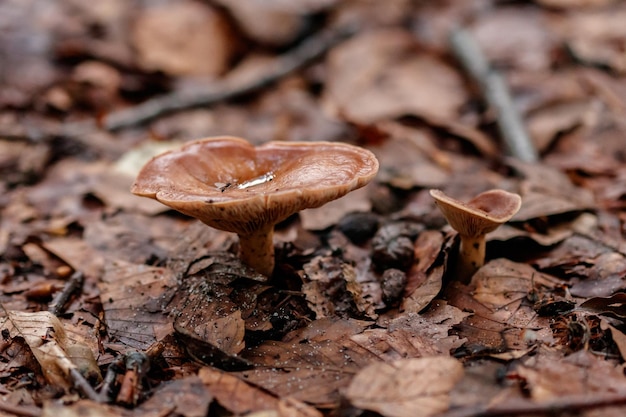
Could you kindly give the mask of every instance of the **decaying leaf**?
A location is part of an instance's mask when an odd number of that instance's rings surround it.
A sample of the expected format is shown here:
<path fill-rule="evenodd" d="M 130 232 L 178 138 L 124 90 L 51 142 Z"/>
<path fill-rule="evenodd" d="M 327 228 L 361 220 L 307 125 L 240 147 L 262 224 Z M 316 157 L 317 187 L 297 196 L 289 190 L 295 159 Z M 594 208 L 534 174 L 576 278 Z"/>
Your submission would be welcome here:
<path fill-rule="evenodd" d="M 454 281 L 447 289 L 445 294 L 449 304 L 466 311 L 472 311 L 473 315 L 466 318 L 460 325 L 455 326 L 459 336 L 466 337 L 471 348 L 479 351 L 484 349 L 500 352 L 506 350 L 526 349 L 528 345 L 540 341 L 549 343 L 553 340 L 548 318 L 537 316 L 529 297 L 533 292 L 553 288 L 559 281 L 545 274 L 539 273 L 528 265 L 513 262 L 500 258 L 489 262 L 477 271 L 468 287 Z"/>
<path fill-rule="evenodd" d="M 452 67 L 430 55 L 415 53 L 416 45 L 411 33 L 396 29 L 365 32 L 332 51 L 329 57 L 329 70 L 330 74 L 325 92 L 327 100 L 336 108 L 338 113 L 352 121 L 367 124 L 386 118 L 391 118 L 409 114 L 448 120 L 456 117 L 459 107 L 466 101 L 466 94 L 459 75 Z"/>
<path fill-rule="evenodd" d="M 424 309 L 439 293 L 443 284 L 443 277 L 445 261 L 438 264 L 434 264 L 441 253 L 444 245 L 443 235 L 439 232 L 435 231 L 426 231 L 421 233 L 415 243 L 415 259 L 417 260 L 410 269 L 408 275 L 407 286 L 405 289 L 406 296 L 401 303 L 402 310 L 408 313 L 418 313 Z"/>
<path fill-rule="evenodd" d="M 242 356 L 255 365 L 254 369 L 237 374 L 248 382 L 261 387 L 279 397 L 290 397 L 318 406 L 336 406 L 340 401 L 340 391 L 346 387 L 356 372 L 369 363 L 379 360 L 374 354 L 351 340 L 349 335 L 363 331 L 370 323 L 351 320 L 324 319 L 314 321 L 308 326 L 285 336 L 284 341 L 267 341 L 260 345 L 243 352 Z"/>
<path fill-rule="evenodd" d="M 385 328 L 371 328 L 350 337 L 351 340 L 383 361 L 390 362 L 400 359 L 413 358 L 440 355 L 446 356 L 454 349 L 459 347 L 465 342 L 457 336 L 448 334 L 451 327 L 459 323 L 466 317 L 470 315 L 440 300 L 435 300 L 429 309 L 422 314 L 410 313 L 398 317 L 385 324 Z M 379 325 L 383 325 L 382 321 Z"/>
<path fill-rule="evenodd" d="M 238 415 L 263 411 L 274 412 L 276 417 L 320 417 L 321 413 L 314 408 L 290 397 L 282 398 L 277 398 L 237 377 L 216 369 L 204 367 L 199 372 L 199 377 L 219 403 L 228 410 Z"/>
<path fill-rule="evenodd" d="M 354 267 L 334 257 L 320 257 L 314 259 L 303 266 L 304 283 L 302 289 L 310 308 L 315 312 L 318 319 L 336 315 L 344 317 L 355 316 L 363 312 L 370 317 L 375 317 L 372 304 L 362 297 L 362 289 L 360 283 L 356 279 L 356 271 Z"/>
<path fill-rule="evenodd" d="M 587 300 L 580 305 L 581 309 L 601 315 L 606 315 L 617 318 L 623 321 L 626 319 L 626 293 L 620 292 L 608 297 L 594 297 Z"/>
<path fill-rule="evenodd" d="M 463 368 L 460 362 L 453 358 L 439 357 L 427 357 L 415 359 L 403 359 L 388 363 L 374 363 L 365 368 L 355 376 L 345 394 L 349 401 L 355 406 L 359 408 L 375 411 L 389 417 L 428 417 L 447 410 L 450 402 L 450 392 L 454 386 L 463 377 Z"/>
<path fill-rule="evenodd" d="M 165 383 L 158 387 L 149 399 L 134 409 L 129 413 L 129 417 L 134 416 L 159 417 L 163 415 L 164 410 L 169 410 L 170 413 L 187 417 L 203 417 L 208 415 L 210 406 L 214 398 L 210 390 L 204 383 L 200 377 L 196 375 L 191 375 L 181 379 Z"/>
<path fill-rule="evenodd" d="M 221 74 L 226 68 L 233 52 L 233 35 L 223 16 L 209 5 L 183 1 L 162 4 L 144 9 L 135 23 L 133 34 L 133 42 L 138 54 L 139 62 L 146 70 L 160 70 L 175 75 L 204 75 L 215 76 Z M 212 58 L 206 60 L 207 54 Z"/>
<path fill-rule="evenodd" d="M 521 367 L 517 368 L 515 372 L 525 381 L 532 397 L 535 401 L 547 400 L 568 395 L 574 396 L 579 395 L 615 393 L 626 391 L 626 380 L 621 369 L 610 362 L 596 356 L 590 352 L 582 350 L 564 358 L 555 352 L 547 349 L 541 349 L 540 354 L 526 359 Z"/>
<path fill-rule="evenodd" d="M 165 268 L 130 264 L 120 261 L 109 265 L 99 285 L 104 313 L 104 319 L 111 337 L 123 343 L 129 348 L 144 350 L 173 331 L 172 320 L 164 312 L 165 307 L 171 296 L 169 292 L 175 285 L 175 280 L 171 272 Z"/>
<path fill-rule="evenodd" d="M 44 376 L 49 383 L 67 390 L 73 386 L 70 373 L 78 370 L 77 364 L 72 355 L 78 355 L 84 371 L 95 374 L 96 378 L 101 378 L 100 374 L 91 350 L 87 347 L 83 348 L 75 341 L 68 338 L 62 324 L 58 318 L 49 312 L 35 312 L 5 311 L 6 317 L 0 318 L 0 326 L 3 334 L 10 338 L 19 337 L 23 338 L 40 365 Z"/>

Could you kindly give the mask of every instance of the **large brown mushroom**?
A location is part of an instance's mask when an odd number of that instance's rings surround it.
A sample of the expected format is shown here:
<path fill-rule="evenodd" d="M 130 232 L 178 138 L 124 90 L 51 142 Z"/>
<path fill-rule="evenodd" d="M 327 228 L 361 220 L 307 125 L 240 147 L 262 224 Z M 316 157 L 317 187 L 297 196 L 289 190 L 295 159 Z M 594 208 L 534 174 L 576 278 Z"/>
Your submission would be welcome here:
<path fill-rule="evenodd" d="M 458 261 L 456 267 L 456 272 L 459 279 L 464 282 L 468 282 L 476 271 L 484 264 L 486 244 L 486 234 L 494 230 L 512 218 L 519 210 L 521 206 L 521 197 L 517 194 L 501 190 L 490 190 L 480 194 L 468 202 L 464 203 L 448 196 L 440 190 L 430 190 L 430 194 L 435 200 L 438 206 L 452 228 L 458 232 L 460 239 L 460 245 Z"/>
<path fill-rule="evenodd" d="M 255 147 L 244 139 L 233 137 L 215 137 L 188 143 L 178 150 L 170 151 L 155 157 L 142 168 L 130 190 L 135 194 L 152 198 L 182 213 L 196 218 L 213 228 L 236 233 L 239 237 L 239 250 L 242 261 L 268 277 L 274 268 L 273 231 L 275 224 L 303 209 L 318 207 L 367 184 L 378 172 L 378 161 L 370 151 L 343 143 L 321 142 L 271 142 Z"/>

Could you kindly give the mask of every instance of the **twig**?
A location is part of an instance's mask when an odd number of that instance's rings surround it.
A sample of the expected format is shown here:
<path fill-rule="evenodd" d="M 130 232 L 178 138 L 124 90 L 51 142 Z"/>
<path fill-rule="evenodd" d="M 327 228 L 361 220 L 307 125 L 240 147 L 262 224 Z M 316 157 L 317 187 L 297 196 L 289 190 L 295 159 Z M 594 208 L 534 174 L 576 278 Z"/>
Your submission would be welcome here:
<path fill-rule="evenodd" d="M 68 123 L 62 126 L 49 127 L 38 131 L 14 131 L 0 132 L 0 136 L 23 140 L 25 138 L 35 141 L 42 138 L 61 137 L 69 138 L 82 142 L 87 142 L 86 136 L 100 129 L 112 132 L 131 127 L 140 126 L 165 115 L 184 110 L 212 105 L 221 102 L 239 97 L 257 91 L 274 83 L 293 72 L 302 68 L 324 55 L 330 49 L 353 34 L 355 30 L 351 27 L 342 27 L 322 30 L 285 53 L 275 58 L 266 71 L 255 79 L 243 83 L 227 82 L 193 92 L 174 92 L 148 100 L 136 106 L 110 113 L 98 121 L 92 119 Z"/>
<path fill-rule="evenodd" d="M 101 398 L 100 396 L 94 389 L 80 372 L 75 368 L 70 368 L 69 374 L 75 386 L 84 396 L 93 401 L 100 402 Z"/>
<path fill-rule="evenodd" d="M 500 133 L 510 155 L 526 162 L 533 163 L 538 161 L 538 155 L 533 143 L 526 130 L 520 114 L 515 107 L 509 90 L 503 77 L 490 64 L 477 43 L 465 29 L 457 28 L 452 31 L 449 39 L 452 50 L 465 69 L 478 84 L 487 103 L 495 112 Z"/>
<path fill-rule="evenodd" d="M 626 393 L 620 393 L 601 395 L 562 396 L 554 400 L 537 402 L 521 399 L 517 399 L 501 404 L 471 406 L 449 411 L 436 417 L 502 417 L 524 415 L 553 415 L 558 412 L 571 411 L 610 406 L 622 405 L 626 404 Z"/>
<path fill-rule="evenodd" d="M 70 278 L 66 283 L 64 287 L 53 299 L 49 304 L 48 311 L 57 316 L 61 314 L 64 310 L 65 306 L 72 294 L 82 286 L 84 281 L 84 276 L 82 272 L 76 271 Z"/>

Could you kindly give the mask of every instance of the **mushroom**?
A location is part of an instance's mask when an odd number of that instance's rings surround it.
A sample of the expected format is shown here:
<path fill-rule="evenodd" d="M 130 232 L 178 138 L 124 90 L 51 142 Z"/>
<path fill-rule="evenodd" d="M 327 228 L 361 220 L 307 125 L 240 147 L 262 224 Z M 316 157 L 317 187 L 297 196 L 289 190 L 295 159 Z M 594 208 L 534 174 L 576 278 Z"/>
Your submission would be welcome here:
<path fill-rule="evenodd" d="M 455 271 L 462 282 L 468 282 L 476 271 L 484 264 L 486 241 L 485 235 L 509 220 L 517 213 L 521 206 L 521 197 L 517 194 L 497 189 L 481 193 L 467 203 L 459 201 L 448 196 L 440 190 L 430 190 L 430 194 L 434 199 L 451 227 L 458 232 L 460 239 L 459 256 Z"/>
<path fill-rule="evenodd" d="M 274 268 L 273 230 L 276 224 L 302 209 L 318 207 L 365 185 L 377 174 L 379 164 L 373 153 L 365 149 L 344 143 L 322 142 L 271 142 L 255 147 L 244 139 L 233 137 L 214 137 L 191 142 L 178 149 L 156 156 L 143 167 L 131 188 L 131 192 L 137 195 L 152 198 L 180 212 L 198 219 L 213 228 L 236 233 L 239 237 L 239 251 L 242 261 L 266 276 L 270 276 Z"/>

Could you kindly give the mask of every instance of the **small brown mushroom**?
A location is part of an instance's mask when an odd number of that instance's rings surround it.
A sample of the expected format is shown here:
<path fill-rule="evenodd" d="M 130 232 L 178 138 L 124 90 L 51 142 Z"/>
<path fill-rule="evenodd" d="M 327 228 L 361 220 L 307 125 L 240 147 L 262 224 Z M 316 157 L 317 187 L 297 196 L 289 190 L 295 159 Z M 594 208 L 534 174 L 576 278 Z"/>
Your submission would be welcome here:
<path fill-rule="evenodd" d="M 184 214 L 194 217 L 214 228 L 238 234 L 241 260 L 266 276 L 272 275 L 274 267 L 273 231 L 275 224 L 303 209 L 318 207 L 367 184 L 378 172 L 378 161 L 370 151 L 343 143 L 321 142 L 271 142 L 255 147 L 244 139 L 232 137 L 216 137 L 190 142 L 178 150 L 170 151 L 155 157 L 142 168 L 130 190 L 133 194 L 152 198 Z"/>
<path fill-rule="evenodd" d="M 482 193 L 466 203 L 459 201 L 448 196 L 440 190 L 430 190 L 430 195 L 435 199 L 438 206 L 452 228 L 457 231 L 460 237 L 460 245 L 458 262 L 456 266 L 456 272 L 461 282 L 468 282 L 472 276 L 484 263 L 486 242 L 485 235 L 509 220 L 517 213 L 521 206 L 521 199 L 519 195 L 502 190 L 491 190 Z"/>

